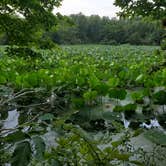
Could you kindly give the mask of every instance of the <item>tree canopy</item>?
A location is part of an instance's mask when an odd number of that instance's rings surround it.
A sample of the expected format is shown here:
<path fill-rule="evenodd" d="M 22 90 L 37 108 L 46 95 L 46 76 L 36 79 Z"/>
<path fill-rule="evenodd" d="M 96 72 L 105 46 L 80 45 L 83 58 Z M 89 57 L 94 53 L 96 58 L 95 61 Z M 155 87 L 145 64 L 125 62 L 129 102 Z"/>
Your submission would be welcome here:
<path fill-rule="evenodd" d="M 118 14 L 121 16 L 149 16 L 153 18 L 154 19 L 159 19 L 163 20 L 166 16 L 166 0 L 115 0 L 115 5 L 120 7 L 122 11 Z"/>
<path fill-rule="evenodd" d="M 0 3 L 0 32 L 5 33 L 9 42 L 9 44 L 22 45 L 28 45 L 29 43 L 36 42 L 37 38 L 37 36 L 41 36 L 43 30 L 46 31 L 55 25 L 56 25 L 56 19 L 57 19 L 53 13 L 52 12 L 55 7 L 59 7 L 61 4 L 62 0 L 1 0 Z"/>
<path fill-rule="evenodd" d="M 50 33 L 49 34 L 53 41 L 60 44 L 113 44 L 111 45 L 123 44 L 146 45 L 160 45 L 160 43 L 164 34 L 164 31 L 161 26 L 159 26 L 157 22 L 146 22 L 140 18 L 126 19 L 109 19 L 109 17 L 101 17 L 97 15 L 86 16 L 81 13 L 77 14 L 73 14 L 68 17 L 73 23 L 73 25 L 68 25 L 63 22 L 58 24 L 57 30 Z"/>

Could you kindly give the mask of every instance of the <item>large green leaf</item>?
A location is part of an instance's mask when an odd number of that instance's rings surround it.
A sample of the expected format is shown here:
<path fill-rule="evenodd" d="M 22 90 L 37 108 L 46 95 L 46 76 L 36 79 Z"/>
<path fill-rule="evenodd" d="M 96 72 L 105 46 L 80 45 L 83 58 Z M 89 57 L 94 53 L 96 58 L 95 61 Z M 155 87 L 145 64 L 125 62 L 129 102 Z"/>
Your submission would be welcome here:
<path fill-rule="evenodd" d="M 122 117 L 120 117 L 118 112 L 112 112 L 106 111 L 108 112 L 103 112 L 103 118 L 106 120 L 112 120 L 110 121 L 115 120 L 119 121 L 121 118 Z"/>
<path fill-rule="evenodd" d="M 25 139 L 30 138 L 29 135 L 20 131 L 16 131 L 16 132 L 10 134 L 5 137 L 4 136 L 4 141 L 9 142 L 7 143 L 12 143 L 20 141 Z"/>
<path fill-rule="evenodd" d="M 43 121 L 49 120 L 53 120 L 55 118 L 53 114 L 49 113 L 47 113 L 43 115 L 38 118 Z"/>
<path fill-rule="evenodd" d="M 107 84 L 101 82 L 101 83 L 94 88 L 99 94 L 99 95 L 103 95 L 103 96 L 107 95 L 109 87 Z"/>
<path fill-rule="evenodd" d="M 128 105 L 121 106 L 119 105 L 114 108 L 114 111 L 121 112 L 125 111 L 126 112 L 135 112 L 135 111 L 137 107 L 137 105 L 135 104 L 126 104 Z"/>
<path fill-rule="evenodd" d="M 111 89 L 109 92 L 109 97 L 112 98 L 118 99 L 122 100 L 125 99 L 125 98 L 127 94 L 126 90 L 122 89 Z"/>
<path fill-rule="evenodd" d="M 144 77 L 144 74 L 140 74 L 136 79 L 136 80 L 134 81 L 139 82 L 143 81 Z"/>
<path fill-rule="evenodd" d="M 132 160 L 132 161 L 129 162 L 133 164 L 135 164 L 133 165 L 143 166 L 145 165 L 141 162 L 136 160 Z"/>
<path fill-rule="evenodd" d="M 113 88 L 116 87 L 119 83 L 119 78 L 113 77 L 114 78 L 110 78 L 107 83 L 109 86 L 109 87 Z"/>
<path fill-rule="evenodd" d="M 6 83 L 6 79 L 5 76 L 1 75 L 0 76 L 0 84 L 2 84 Z"/>
<path fill-rule="evenodd" d="M 43 160 L 44 156 L 45 148 L 45 144 L 42 138 L 38 136 L 36 136 L 32 138 L 35 146 L 35 158 L 38 160 Z"/>
<path fill-rule="evenodd" d="M 97 96 L 97 91 L 88 91 L 83 94 L 83 98 L 88 101 L 91 100 L 95 99 Z"/>
<path fill-rule="evenodd" d="M 12 158 L 11 165 L 14 166 L 26 166 L 28 165 L 30 161 L 32 156 L 32 152 L 30 144 L 28 141 L 23 141 L 25 142 L 21 142 L 17 144 L 12 156 Z"/>
<path fill-rule="evenodd" d="M 91 75 L 89 78 L 88 82 L 90 87 L 93 88 L 94 88 L 100 84 L 100 80 L 94 75 Z"/>
<path fill-rule="evenodd" d="M 144 133 L 144 136 L 149 140 L 156 144 L 161 145 L 162 145 L 166 146 L 166 134 L 161 131 L 154 129 L 155 130 L 150 130 Z"/>
<path fill-rule="evenodd" d="M 166 104 L 166 91 L 162 90 L 160 91 L 159 91 L 153 95 L 153 99 L 156 104 L 161 104 L 162 105 Z"/>

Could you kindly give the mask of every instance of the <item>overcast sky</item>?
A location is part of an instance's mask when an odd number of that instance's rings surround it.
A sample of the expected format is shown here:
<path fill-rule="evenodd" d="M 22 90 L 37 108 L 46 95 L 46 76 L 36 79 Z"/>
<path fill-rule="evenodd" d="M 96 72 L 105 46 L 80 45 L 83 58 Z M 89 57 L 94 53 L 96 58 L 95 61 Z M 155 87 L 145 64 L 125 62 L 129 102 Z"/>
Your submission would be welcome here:
<path fill-rule="evenodd" d="M 55 12 L 60 12 L 60 13 L 65 15 L 76 14 L 80 12 L 81 12 L 86 15 L 99 14 L 97 15 L 104 16 L 109 16 L 110 18 L 115 17 L 116 17 L 116 13 L 118 10 L 118 8 L 113 5 L 114 1 L 115 0 L 63 0 L 62 5 L 59 9 L 55 9 Z"/>

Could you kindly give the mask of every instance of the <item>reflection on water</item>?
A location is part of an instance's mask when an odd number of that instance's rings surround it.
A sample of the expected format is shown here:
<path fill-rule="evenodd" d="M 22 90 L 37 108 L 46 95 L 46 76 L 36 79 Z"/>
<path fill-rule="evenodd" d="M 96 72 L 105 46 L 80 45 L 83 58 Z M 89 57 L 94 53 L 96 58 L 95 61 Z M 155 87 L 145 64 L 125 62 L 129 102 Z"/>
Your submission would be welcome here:
<path fill-rule="evenodd" d="M 4 120 L 3 127 L 1 128 L 6 129 L 14 129 L 18 124 L 19 112 L 15 109 L 11 111 L 8 111 L 8 116 L 6 120 Z"/>
<path fill-rule="evenodd" d="M 130 121 L 126 120 L 125 117 L 124 113 L 121 113 L 122 119 L 121 119 L 124 125 L 125 129 L 127 129 L 129 127 L 130 123 Z"/>
<path fill-rule="evenodd" d="M 42 138 L 44 141 L 46 145 L 47 151 L 50 151 L 52 147 L 56 147 L 58 145 L 56 141 L 56 139 L 58 136 L 56 132 L 53 131 L 49 131 L 43 135 Z"/>
<path fill-rule="evenodd" d="M 154 128 L 158 127 L 156 128 L 161 127 L 157 119 L 152 119 L 151 118 L 150 123 L 149 125 L 145 123 L 143 123 L 139 126 L 141 127 L 148 128 L 146 129 Z"/>

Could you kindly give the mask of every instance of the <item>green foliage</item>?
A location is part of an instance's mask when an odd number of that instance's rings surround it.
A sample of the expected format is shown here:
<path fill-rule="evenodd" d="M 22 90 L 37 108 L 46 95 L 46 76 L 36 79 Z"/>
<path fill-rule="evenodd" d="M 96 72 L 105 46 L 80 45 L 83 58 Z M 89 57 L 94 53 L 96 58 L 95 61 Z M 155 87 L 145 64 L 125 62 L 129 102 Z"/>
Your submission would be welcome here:
<path fill-rule="evenodd" d="M 83 96 L 86 101 L 90 101 L 96 98 L 97 96 L 97 91 L 87 91 L 89 92 L 85 92 L 83 95 Z"/>
<path fill-rule="evenodd" d="M 124 130 L 121 117 L 121 112 L 124 112 L 126 118 L 132 119 L 131 123 L 144 122 L 148 120 L 149 116 L 154 115 L 152 111 L 146 116 L 142 115 L 138 116 L 136 112 L 138 107 L 145 109 L 150 110 L 152 106 L 157 107 L 157 104 L 163 104 L 165 96 L 166 72 L 165 67 L 149 74 L 149 71 L 154 64 L 158 65 L 163 61 L 165 54 L 162 50 L 158 53 L 154 52 L 155 47 L 112 46 L 87 46 L 72 46 L 54 50 L 34 50 L 39 56 L 27 56 L 27 58 L 23 57 L 24 52 L 12 56 L 2 51 L 0 59 L 0 73 L 3 78 L 0 84 L 0 118 L 2 121 L 0 124 L 0 155 L 0 160 L 4 163 L 10 163 L 13 165 L 59 165 L 111 165 L 119 165 L 124 163 L 141 165 L 139 161 L 132 160 L 136 153 L 128 148 L 129 139 L 140 132 L 135 133 L 130 135 L 126 133 L 120 139 L 112 140 L 114 136 L 120 132 L 132 132 L 130 129 Z M 12 129 L 6 130 L 3 125 L 8 116 L 8 110 L 17 108 L 19 115 L 19 124 Z M 95 138 L 95 133 L 99 134 L 102 133 L 103 139 Z M 49 133 L 54 135 L 53 141 L 50 141 Z M 145 96 L 150 100 L 145 102 Z M 160 119 L 165 125 L 165 119 Z M 47 144 L 54 143 L 51 147 Z M 155 89 L 162 89 L 161 91 Z M 143 156 L 142 154 L 137 154 Z"/>
<path fill-rule="evenodd" d="M 9 161 L 10 157 L 11 157 L 9 153 L 7 153 L 3 150 L 1 150 L 0 153 L 0 161 L 1 165 L 3 165 Z"/>
<path fill-rule="evenodd" d="M 165 1 L 161 0 L 150 0 L 152 1 L 147 0 L 141 1 L 143 0 L 130 1 L 132 0 L 115 0 L 115 5 L 120 7 L 122 10 L 123 11 L 118 14 L 122 17 L 125 16 L 149 16 L 156 19 L 160 19 L 165 18 L 166 13 L 165 6 Z"/>
<path fill-rule="evenodd" d="M 56 47 L 55 43 L 49 38 L 47 37 L 48 38 L 43 38 L 39 40 L 39 48 L 44 49 L 52 49 Z"/>
<path fill-rule="evenodd" d="M 13 154 L 12 159 L 11 165 L 14 166 L 26 166 L 30 163 L 32 152 L 30 144 L 28 141 L 23 141 L 25 142 L 21 142 L 17 144 Z"/>
<path fill-rule="evenodd" d="M 141 51 L 139 47 L 135 48 L 131 47 L 119 47 L 120 51 L 121 52 L 117 52 L 115 47 L 101 47 L 95 47 L 92 49 L 86 48 L 83 53 L 79 51 L 79 47 L 72 48 L 70 49 L 66 47 L 64 50 L 56 50 L 52 52 L 50 51 L 46 54 L 38 51 L 32 52 L 28 50 L 21 52 L 16 56 L 15 54 L 9 58 L 7 55 L 2 58 L 0 62 L 1 78 L 1 84 L 5 85 L 7 81 L 14 85 L 18 88 L 25 87 L 23 88 L 38 87 L 55 87 L 60 85 L 65 87 L 69 89 L 76 89 L 72 91 L 78 95 L 79 91 L 88 90 L 96 91 L 100 94 L 104 94 L 108 93 L 108 88 L 124 87 L 131 86 L 133 83 L 137 86 L 142 86 L 144 83 L 146 87 L 153 86 L 161 86 L 165 84 L 165 79 L 164 81 L 165 73 L 165 69 L 157 71 L 150 75 L 147 72 L 152 65 L 154 60 L 158 64 L 163 61 L 164 52 L 157 56 L 148 47 Z M 24 58 L 24 54 L 29 54 L 26 59 Z M 144 76 L 142 80 L 142 72 Z M 81 92 L 80 96 L 84 93 Z M 147 49 L 149 49 L 149 54 L 147 50 Z M 108 62 L 111 60 L 113 62 Z M 110 49 L 110 52 L 107 50 Z"/>
<path fill-rule="evenodd" d="M 161 48 L 164 50 L 166 50 L 166 39 L 163 39 L 161 43 Z"/>
<path fill-rule="evenodd" d="M 132 20 L 128 19 L 110 19 L 107 17 L 99 17 L 98 15 L 86 16 L 81 13 L 77 14 L 73 14 L 68 17 L 73 23 L 72 26 L 67 24 L 63 22 L 58 24 L 58 27 L 56 32 L 52 31 L 49 35 L 50 35 L 53 41 L 62 44 L 83 44 L 87 43 L 111 45 L 117 45 L 127 43 L 135 45 L 159 45 L 165 33 L 161 26 L 158 25 L 158 22 L 146 22 L 139 18 L 133 18 Z"/>
<path fill-rule="evenodd" d="M 39 119 L 43 121 L 52 120 L 55 118 L 53 114 L 49 113 L 48 113 L 46 114 L 45 114 L 39 117 Z"/>
<path fill-rule="evenodd" d="M 112 142 L 112 147 L 107 147 L 103 149 L 100 149 L 97 145 L 99 142 L 99 140 L 94 141 L 88 134 L 79 127 L 78 126 L 74 126 L 70 124 L 63 124 L 63 128 L 68 131 L 70 132 L 64 136 L 60 137 L 57 141 L 58 145 L 57 147 L 52 149 L 51 153 L 46 153 L 46 158 L 48 163 L 51 163 L 52 160 L 62 165 L 69 164 L 74 165 L 78 164 L 82 166 L 83 165 L 93 165 L 98 166 L 103 165 L 109 165 L 113 163 L 122 163 L 125 161 L 128 163 L 132 163 L 133 161 L 129 159 L 131 155 L 131 153 L 124 153 L 117 149 L 123 144 L 123 141 L 117 141 L 118 143 L 115 148 L 114 144 L 116 143 Z M 138 160 L 137 163 L 139 163 Z"/>
<path fill-rule="evenodd" d="M 26 47 L 7 47 L 5 50 L 6 54 L 9 56 L 13 57 L 15 56 L 25 58 L 34 58 L 41 57 L 41 54 L 38 52 L 37 52 L 34 50 L 30 48 Z"/>
<path fill-rule="evenodd" d="M 166 2 L 163 0 L 150 0 L 152 1 L 146 0 L 138 0 L 134 1 L 130 0 L 115 0 L 114 4 L 122 9 L 121 10 L 118 14 L 120 17 L 121 18 L 142 17 L 146 17 L 150 20 L 158 20 L 163 22 L 163 27 L 165 27 L 164 23 L 166 18 L 166 10 L 165 5 L 166 7 Z M 132 35 L 131 41 L 137 44 L 139 43 L 139 34 L 137 33 L 133 34 Z M 164 39 L 162 43 L 161 44 L 161 48 L 165 50 L 165 33 L 163 29 L 163 33 L 162 37 L 164 37 Z M 149 36 L 151 36 L 150 34 Z M 161 22 L 160 23 L 161 25 Z"/>
<path fill-rule="evenodd" d="M 136 104 L 128 104 L 124 106 L 118 106 L 120 105 L 116 106 L 115 107 L 113 110 L 115 112 L 124 112 L 125 116 L 125 118 L 132 120 L 133 117 L 133 121 L 137 121 L 137 120 L 142 118 L 144 121 L 145 118 L 144 117 L 136 116 L 135 117 L 136 113 L 135 115 L 137 106 Z"/>
<path fill-rule="evenodd" d="M 144 133 L 145 137 L 151 141 L 159 145 L 161 145 L 166 146 L 166 136 L 162 131 L 154 130 L 156 129 L 149 131 L 148 131 Z"/>
<path fill-rule="evenodd" d="M 154 103 L 161 105 L 165 105 L 166 103 L 166 91 L 164 90 L 162 90 L 157 92 L 153 95 Z"/>
<path fill-rule="evenodd" d="M 32 44 L 37 43 L 37 41 L 41 36 L 44 30 L 47 31 L 51 28 L 57 24 L 57 16 L 56 18 L 54 14 L 53 16 L 52 10 L 56 7 L 60 6 L 62 0 L 53 0 L 45 1 L 41 0 L 29 1 L 20 1 L 22 0 L 14 1 L 8 0 L 6 1 L 2 0 L 0 3 L 1 12 L 0 19 L 0 31 L 5 33 L 7 37 L 7 39 L 10 45 L 18 45 L 25 46 L 34 43 Z"/>
<path fill-rule="evenodd" d="M 126 90 L 122 89 L 111 89 L 109 92 L 109 97 L 112 98 L 118 99 L 122 100 L 125 99 L 127 93 Z"/>
<path fill-rule="evenodd" d="M 119 78 L 110 78 L 108 81 L 108 83 L 109 87 L 113 88 L 118 86 L 119 84 Z"/>
<path fill-rule="evenodd" d="M 33 137 L 32 139 L 35 146 L 35 156 L 36 160 L 40 161 L 40 163 L 43 159 L 44 160 L 45 147 L 45 143 L 41 137 L 37 136 Z"/>
<path fill-rule="evenodd" d="M 25 139 L 29 139 L 31 137 L 29 135 L 20 131 L 15 131 L 17 132 L 14 132 L 8 135 L 4 138 L 4 141 L 9 143 L 13 143 L 21 141 Z"/>
<path fill-rule="evenodd" d="M 131 95 L 132 99 L 138 103 L 142 103 L 143 102 L 143 98 L 146 96 L 143 91 L 135 91 L 137 92 L 133 92 Z"/>

